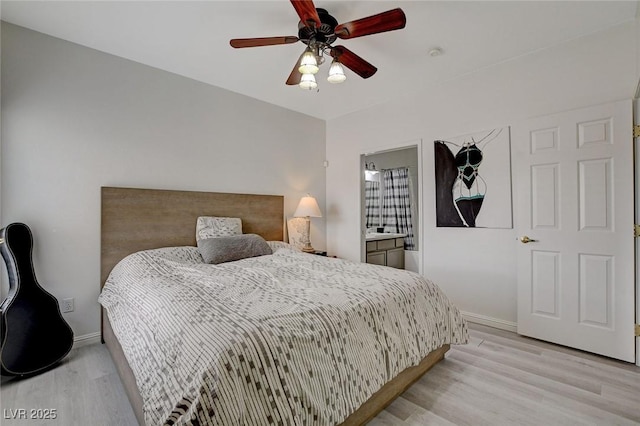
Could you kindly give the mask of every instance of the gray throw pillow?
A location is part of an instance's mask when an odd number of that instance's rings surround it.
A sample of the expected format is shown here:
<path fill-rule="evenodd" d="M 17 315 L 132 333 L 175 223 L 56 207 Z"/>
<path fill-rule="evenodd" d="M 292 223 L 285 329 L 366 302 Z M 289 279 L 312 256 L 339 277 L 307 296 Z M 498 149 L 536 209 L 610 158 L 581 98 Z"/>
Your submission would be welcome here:
<path fill-rule="evenodd" d="M 230 236 L 202 239 L 197 242 L 200 253 L 206 263 L 217 264 L 246 258 L 272 254 L 272 250 L 264 239 L 258 235 L 254 234 L 243 234 Z"/>

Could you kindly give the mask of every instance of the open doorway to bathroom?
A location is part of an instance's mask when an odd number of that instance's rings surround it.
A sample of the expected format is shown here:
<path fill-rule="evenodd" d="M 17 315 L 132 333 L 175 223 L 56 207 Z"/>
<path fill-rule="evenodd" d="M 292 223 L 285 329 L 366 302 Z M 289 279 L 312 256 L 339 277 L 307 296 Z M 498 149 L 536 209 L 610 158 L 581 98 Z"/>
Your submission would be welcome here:
<path fill-rule="evenodd" d="M 401 265 L 406 269 L 420 272 L 420 195 L 420 159 L 418 145 L 364 154 L 361 157 L 362 176 L 361 201 L 362 210 L 361 219 L 363 233 L 362 246 L 362 260 L 371 263 L 378 263 L 378 259 L 382 259 L 380 251 L 372 252 L 376 247 L 372 241 L 387 241 L 395 237 L 396 252 L 387 251 L 386 256 L 388 260 L 387 266 Z M 397 251 L 402 251 L 403 262 L 399 265 L 394 259 Z M 376 245 L 383 246 L 382 242 Z"/>

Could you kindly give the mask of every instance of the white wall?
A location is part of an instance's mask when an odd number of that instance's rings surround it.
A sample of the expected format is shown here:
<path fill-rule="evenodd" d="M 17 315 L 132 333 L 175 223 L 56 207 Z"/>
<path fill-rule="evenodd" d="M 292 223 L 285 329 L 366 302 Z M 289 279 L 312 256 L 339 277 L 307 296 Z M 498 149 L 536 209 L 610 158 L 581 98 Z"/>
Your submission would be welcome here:
<path fill-rule="evenodd" d="M 355 260 L 360 259 L 359 165 L 360 154 L 373 151 L 378 147 L 403 146 L 403 141 L 422 139 L 423 171 L 423 225 L 422 244 L 424 275 L 435 281 L 462 310 L 508 328 L 516 322 L 516 229 L 467 229 L 435 227 L 433 140 L 509 125 L 525 118 L 632 97 L 638 80 L 637 61 L 637 20 L 581 38 L 434 86 L 423 92 L 408 94 L 402 99 L 332 120 L 327 123 L 327 157 L 331 165 L 327 170 L 327 240 L 329 250 L 339 256 Z M 631 199 L 628 208 L 634 208 Z"/>
<path fill-rule="evenodd" d="M 637 5 L 635 21 L 635 26 L 636 34 L 635 38 L 636 56 L 635 54 L 636 60 L 636 79 L 638 82 L 636 93 L 636 97 L 640 97 L 640 0 L 636 0 Z M 639 357 L 640 360 L 640 354 Z"/>
<path fill-rule="evenodd" d="M 96 300 L 99 292 L 100 228 L 100 186 L 115 186 L 285 195 L 285 213 L 292 214 L 301 196 L 308 192 L 316 197 L 321 208 L 325 211 L 325 123 L 320 120 L 227 91 L 2 22 L 2 165 L 1 169 L 2 225 L 21 220 L 30 226 L 35 238 L 34 263 L 39 282 L 58 298 L 75 297 L 75 312 L 65 315 L 78 337 L 99 331 L 99 307 Z M 326 248 L 324 219 L 313 219 L 312 242 L 319 249 Z"/>

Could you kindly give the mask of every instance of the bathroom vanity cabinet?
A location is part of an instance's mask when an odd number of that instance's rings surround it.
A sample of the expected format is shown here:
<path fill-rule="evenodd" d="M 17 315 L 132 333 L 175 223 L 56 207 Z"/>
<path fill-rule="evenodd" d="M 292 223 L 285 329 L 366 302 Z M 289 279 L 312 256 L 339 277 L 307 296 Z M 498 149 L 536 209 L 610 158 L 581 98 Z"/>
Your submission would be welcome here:
<path fill-rule="evenodd" d="M 366 235 L 366 263 L 388 266 L 400 269 L 404 269 L 404 234 L 376 233 Z"/>

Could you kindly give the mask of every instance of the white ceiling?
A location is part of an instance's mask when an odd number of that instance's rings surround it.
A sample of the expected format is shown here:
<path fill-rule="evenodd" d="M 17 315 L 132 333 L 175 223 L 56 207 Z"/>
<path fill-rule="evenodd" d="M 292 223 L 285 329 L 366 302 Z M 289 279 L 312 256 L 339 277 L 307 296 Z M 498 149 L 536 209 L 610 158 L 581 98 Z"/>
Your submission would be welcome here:
<path fill-rule="evenodd" d="M 314 0 L 315 6 L 325 8 L 341 23 L 401 7 L 407 16 L 406 29 L 338 42 L 378 67 L 378 73 L 365 81 L 347 69 L 348 80 L 343 84 L 333 85 L 325 81 L 329 61 L 322 66 L 318 75 L 319 91 L 307 91 L 283 84 L 305 46 L 301 43 L 241 49 L 230 48 L 229 39 L 255 37 L 297 35 L 298 16 L 289 1 L 106 1 L 3 1 L 1 6 L 2 20 L 50 35 L 204 82 L 322 119 L 330 119 L 411 93 L 449 79 L 634 19 L 638 9 L 638 1 L 413 1 L 403 2 Z M 434 47 L 441 47 L 445 54 L 433 58 L 427 53 Z"/>

